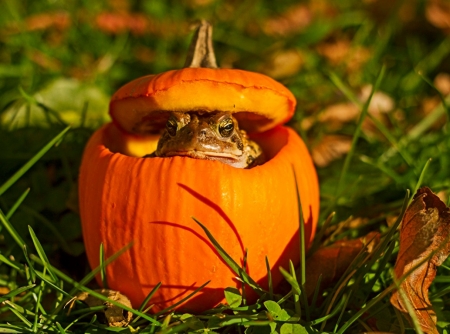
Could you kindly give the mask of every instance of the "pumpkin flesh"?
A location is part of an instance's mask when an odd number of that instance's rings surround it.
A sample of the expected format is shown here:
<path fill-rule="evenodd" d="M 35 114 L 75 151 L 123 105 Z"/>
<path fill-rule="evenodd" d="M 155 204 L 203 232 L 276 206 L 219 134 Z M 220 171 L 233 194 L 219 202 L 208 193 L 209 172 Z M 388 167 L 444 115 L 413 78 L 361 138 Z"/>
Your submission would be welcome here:
<path fill-rule="evenodd" d="M 132 241 L 134 246 L 107 267 L 108 287 L 120 291 L 129 297 L 134 307 L 138 307 L 159 281 L 163 284 L 149 303 L 155 304 L 151 311 L 158 311 L 173 304 L 206 282 L 211 282 L 193 298 L 179 306 L 180 311 L 200 312 L 224 301 L 223 289 L 230 286 L 241 287 L 235 279 L 236 274 L 222 261 L 202 230 L 191 217 L 195 217 L 204 224 L 227 252 L 237 263 L 241 263 L 246 249 L 248 249 L 248 272 L 255 281 L 267 289 L 266 255 L 271 265 L 274 286 L 282 281 L 279 266 L 287 268 L 290 259 L 297 265 L 299 261 L 299 216 L 293 168 L 297 179 L 305 223 L 305 238 L 307 246 L 312 240 L 317 222 L 319 198 L 317 176 L 305 144 L 291 128 L 279 126 L 251 138 L 260 144 L 268 158 L 264 164 L 250 169 L 237 169 L 219 162 L 182 157 L 160 158 L 138 158 L 111 152 L 110 147 L 117 151 L 117 142 L 133 142 L 133 137 L 118 130 L 111 122 L 98 130 L 91 138 L 85 150 L 80 171 L 80 210 L 87 255 L 92 268 L 99 266 L 100 243 L 104 245 L 107 258 Z"/>

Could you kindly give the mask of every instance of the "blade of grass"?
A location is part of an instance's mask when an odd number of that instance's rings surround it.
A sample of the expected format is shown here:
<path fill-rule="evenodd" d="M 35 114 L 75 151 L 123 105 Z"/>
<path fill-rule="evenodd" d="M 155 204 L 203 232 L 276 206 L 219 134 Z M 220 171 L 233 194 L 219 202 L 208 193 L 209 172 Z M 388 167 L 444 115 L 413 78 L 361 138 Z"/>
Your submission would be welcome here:
<path fill-rule="evenodd" d="M 413 201 L 414 197 L 414 196 L 417 192 L 423 181 L 424 176 L 427 169 L 429 165 L 432 160 L 430 157 L 425 164 L 423 168 L 412 193 L 413 195 L 410 199 L 409 204 Z"/>
<path fill-rule="evenodd" d="M 401 286 L 402 282 L 408 278 L 411 274 L 426 262 L 434 256 L 437 252 L 441 251 L 441 248 L 447 243 L 443 243 L 440 247 L 432 252 L 417 263 L 399 278 L 382 292 L 373 299 L 370 300 L 366 305 L 353 315 L 350 319 L 346 321 L 343 326 L 336 334 L 341 334 L 345 333 L 348 328 L 354 322 L 376 304 L 384 299 L 387 295 L 391 293 L 396 289 Z M 395 277 L 393 273 L 390 277 Z"/>
<path fill-rule="evenodd" d="M 436 88 L 432 81 L 421 72 L 420 71 L 416 73 L 422 78 L 423 82 L 424 81 L 431 87 L 435 90 L 440 98 L 443 107 L 447 112 L 447 121 L 450 121 L 450 109 L 448 105 L 444 95 L 442 94 L 440 90 Z"/>
<path fill-rule="evenodd" d="M 342 309 L 338 318 L 335 323 L 334 330 L 332 331 L 336 332 L 336 330 L 337 330 L 346 310 L 347 305 L 350 299 L 351 295 L 353 291 L 354 290 L 350 290 L 350 293 L 347 295 L 344 294 L 343 298 L 342 298 L 344 301 L 344 305 L 343 303 Z"/>
<path fill-rule="evenodd" d="M 328 314 L 322 317 L 309 322 L 310 325 L 316 325 L 324 322 L 327 321 L 335 316 L 343 307 L 345 303 L 345 298 L 341 298 L 339 302 L 333 310 Z"/>
<path fill-rule="evenodd" d="M 375 92 L 377 91 L 384 77 L 385 71 L 385 66 L 383 65 L 380 71 L 370 94 L 369 97 L 364 104 L 357 125 L 356 129 L 353 136 L 351 147 L 344 161 L 344 164 L 341 170 L 341 172 L 336 190 L 335 202 L 342 190 L 342 187 L 346 177 L 347 172 L 349 168 L 352 157 L 353 159 L 354 152 L 356 148 L 356 144 L 361 132 L 363 122 L 368 112 L 368 108 Z"/>
<path fill-rule="evenodd" d="M 105 258 L 103 242 L 100 245 L 99 257 L 100 257 L 99 261 L 101 270 L 100 269 L 100 274 L 103 287 L 103 288 L 108 289 L 107 279 L 106 272 L 106 267 L 104 264 Z"/>
<path fill-rule="evenodd" d="M 0 254 L 0 261 L 6 264 L 11 267 L 20 272 L 23 272 L 23 267 L 21 267 L 21 265 L 12 261 L 7 258 L 2 254 Z"/>
<path fill-rule="evenodd" d="M 19 246 L 22 250 L 25 245 L 25 243 L 24 241 L 9 221 L 4 214 L 0 208 L 0 221 L 11 236 L 16 242 Z"/>
<path fill-rule="evenodd" d="M 404 136 L 399 140 L 398 145 L 400 147 L 407 147 L 408 143 L 417 139 L 434 125 L 440 117 L 442 117 L 446 112 L 444 107 L 441 102 L 431 113 L 427 115 L 418 123 Z M 393 148 L 385 151 L 380 158 L 381 161 L 386 162 L 395 154 L 396 150 Z M 447 103 L 450 103 L 450 96 L 446 98 Z"/>
<path fill-rule="evenodd" d="M 50 263 L 46 254 L 43 248 L 34 231 L 31 226 L 28 226 L 29 232 L 32 239 L 34 245 L 38 254 L 38 255 L 44 264 L 44 269 L 48 271 L 54 282 L 57 284 L 59 281 L 57 277 L 49 268 L 48 264 Z"/>
<path fill-rule="evenodd" d="M 211 243 L 225 262 L 238 276 L 243 278 L 244 282 L 250 286 L 257 294 L 261 295 L 266 292 L 245 272 L 242 269 L 228 254 L 220 245 L 214 237 L 205 226 L 194 217 L 191 218 L 203 229 Z"/>
<path fill-rule="evenodd" d="M 389 287 L 381 293 L 379 294 L 368 302 L 365 307 L 364 307 L 355 313 L 350 319 L 346 321 L 336 334 L 342 334 L 346 333 L 347 329 L 359 318 L 366 312 L 376 304 L 381 301 L 396 288 L 392 285 Z"/>
<path fill-rule="evenodd" d="M 308 250 L 308 255 L 312 255 L 321 245 L 322 240 L 325 233 L 332 221 L 336 213 L 335 212 L 331 212 L 328 216 L 324 223 L 321 225 L 319 230 L 316 234 L 314 238 L 313 243 L 309 251 Z"/>
<path fill-rule="evenodd" d="M 306 262 L 305 257 L 306 253 L 305 238 L 305 224 L 304 220 L 302 207 L 300 194 L 296 175 L 294 167 L 292 166 L 293 175 L 294 175 L 295 186 L 297 198 L 297 209 L 299 217 L 299 230 L 300 252 L 299 256 L 300 260 L 300 270 L 301 276 L 300 285 L 304 285 L 306 280 Z"/>
<path fill-rule="evenodd" d="M 245 250 L 243 259 L 242 264 L 242 271 L 240 272 L 244 273 L 248 275 L 246 270 L 247 266 L 248 251 L 247 247 Z M 242 305 L 246 305 L 247 303 L 246 292 L 246 288 L 245 284 L 242 284 L 241 286 L 242 294 L 241 292 L 242 300 Z M 241 276 L 240 277 L 243 282 L 244 280 L 244 279 L 241 274 Z"/>
<path fill-rule="evenodd" d="M 56 285 L 48 279 L 47 278 L 45 275 L 36 270 L 35 271 L 36 276 L 44 282 L 53 289 L 57 291 L 59 293 L 67 297 L 72 298 L 72 296 L 68 293 Z M 59 279 L 58 280 L 59 282 Z"/>
<path fill-rule="evenodd" d="M 151 291 L 144 300 L 141 304 L 138 310 L 142 312 L 152 297 L 157 291 L 161 286 L 161 282 L 159 282 Z"/>
<path fill-rule="evenodd" d="M 362 104 L 357 97 L 352 91 L 340 78 L 334 71 L 328 71 L 328 76 L 333 84 L 343 93 L 345 97 L 355 104 L 357 106 L 362 107 Z"/>
<path fill-rule="evenodd" d="M 296 314 L 298 314 L 301 319 L 302 313 L 302 312 L 300 300 L 301 294 L 302 296 L 301 284 L 299 284 L 298 277 L 297 279 L 296 274 L 294 266 L 291 260 L 290 259 L 289 264 L 290 273 L 294 280 L 297 282 L 300 292 L 299 294 L 295 293 L 294 294 L 294 303 Z M 309 319 L 310 318 L 307 318 L 307 322 Z"/>
<path fill-rule="evenodd" d="M 73 255 L 73 252 L 66 240 L 56 227 L 43 215 L 35 210 L 31 208 L 26 205 L 22 205 L 19 209 L 22 211 L 27 213 L 35 218 L 45 226 L 55 237 L 62 249 L 67 253 Z"/>
<path fill-rule="evenodd" d="M 2 303 L 18 295 L 35 287 L 36 285 L 37 284 L 33 284 L 26 286 L 15 289 L 6 294 L 2 296 L 0 296 L 0 303 Z"/>
<path fill-rule="evenodd" d="M 22 203 L 30 191 L 30 188 L 27 188 L 24 192 L 8 211 L 5 217 L 8 221 L 10 219 L 17 209 Z"/>
<path fill-rule="evenodd" d="M 59 322 L 55 322 L 60 334 L 66 334 L 66 332 Z"/>
<path fill-rule="evenodd" d="M 40 317 L 40 315 L 39 310 L 43 311 L 43 309 L 41 305 L 42 295 L 43 295 L 43 291 L 45 288 L 45 282 L 43 281 L 41 281 L 35 304 L 35 313 L 33 325 L 33 332 L 36 333 L 37 331 L 38 325 L 38 321 Z M 45 273 L 45 267 L 44 269 L 44 275 Z M 45 310 L 43 313 L 45 314 Z"/>
<path fill-rule="evenodd" d="M 390 143 L 392 148 L 396 149 L 399 153 L 408 166 L 414 166 L 414 160 L 407 150 L 406 150 L 401 146 L 400 146 L 398 142 L 391 133 L 391 130 L 390 130 L 379 120 L 375 117 L 370 114 L 368 114 L 368 118 L 375 124 L 377 128 L 384 136 L 389 142 Z"/>
<path fill-rule="evenodd" d="M 53 266 L 49 264 L 50 269 L 61 279 L 74 286 L 75 289 L 81 291 L 89 293 L 92 296 L 116 306 L 121 308 L 127 311 L 132 313 L 137 316 L 140 316 L 148 321 L 149 321 L 158 325 L 161 323 L 149 316 L 120 303 L 116 301 L 112 300 L 97 292 L 86 287 L 80 283 L 76 282 L 65 274 L 60 271 Z M 38 257 L 31 255 L 30 257 L 35 261 L 42 263 Z M 74 295 L 71 292 L 70 295 Z"/>
<path fill-rule="evenodd" d="M 65 302 L 61 302 L 57 307 L 56 306 L 50 315 L 51 317 L 58 313 L 65 304 L 71 299 L 72 299 L 75 294 L 79 289 L 75 286 L 68 294 L 69 296 Z M 118 252 L 114 254 L 105 261 L 105 265 L 106 265 L 112 262 L 129 249 L 130 249 L 133 244 L 134 243 L 130 243 L 122 248 Z M 102 269 L 99 267 L 97 267 L 88 274 L 77 284 L 80 285 L 84 285 L 91 281 L 95 276 Z M 37 263 L 44 266 L 44 263 L 40 259 L 40 258 L 32 254 L 30 257 Z M 55 273 L 57 276 L 58 274 L 56 271 Z M 50 264 L 49 267 L 53 268 Z"/>
<path fill-rule="evenodd" d="M 396 184 L 402 184 L 402 180 L 400 176 L 393 170 L 387 167 L 381 162 L 380 161 L 376 162 L 372 159 L 369 157 L 364 155 L 360 155 L 359 157 L 360 161 L 361 161 L 367 164 L 376 168 L 385 174 L 392 179 L 393 179 Z"/>
<path fill-rule="evenodd" d="M 294 292 L 295 293 L 299 295 L 301 294 L 301 291 L 298 282 L 294 276 L 293 276 L 287 271 L 284 268 L 280 267 L 279 268 L 279 269 L 281 273 L 289 284 L 290 284 Z"/>
<path fill-rule="evenodd" d="M 315 289 L 313 295 L 311 304 L 310 308 L 314 310 L 316 307 L 317 300 L 320 289 L 321 282 L 323 278 L 323 276 L 324 275 L 320 274 L 318 279 L 316 283 Z"/>
<path fill-rule="evenodd" d="M 6 303 L 8 308 L 9 308 L 9 311 L 15 314 L 19 319 L 21 321 L 25 324 L 26 327 L 31 328 L 33 327 L 33 324 L 23 315 L 13 307 L 12 308 L 9 304 L 8 306 L 8 302 L 4 302 Z M 34 332 L 34 329 L 31 330 Z"/>
<path fill-rule="evenodd" d="M 272 300 L 273 298 L 273 287 L 272 276 L 269 261 L 267 256 L 266 255 L 265 260 L 267 272 L 268 287 L 269 291 L 269 299 Z"/>
<path fill-rule="evenodd" d="M 398 286 L 396 280 L 394 279 L 395 284 L 401 298 L 404 303 L 405 306 L 412 321 L 415 330 L 417 334 L 424 334 L 420 325 L 420 323 L 415 312 L 415 310 L 402 288 L 401 288 L 399 284 Z"/>
<path fill-rule="evenodd" d="M 0 187 L 0 196 L 13 184 L 31 168 L 39 159 L 57 143 L 60 141 L 70 128 L 71 127 L 67 127 L 62 131 L 47 144 L 37 153 L 24 165 Z"/>
<path fill-rule="evenodd" d="M 166 313 L 171 310 L 172 310 L 184 302 L 189 299 L 197 293 L 202 289 L 208 284 L 211 282 L 209 280 L 202 285 L 196 289 L 191 293 L 187 296 L 176 303 L 168 307 L 157 313 L 156 312 L 156 316 Z"/>

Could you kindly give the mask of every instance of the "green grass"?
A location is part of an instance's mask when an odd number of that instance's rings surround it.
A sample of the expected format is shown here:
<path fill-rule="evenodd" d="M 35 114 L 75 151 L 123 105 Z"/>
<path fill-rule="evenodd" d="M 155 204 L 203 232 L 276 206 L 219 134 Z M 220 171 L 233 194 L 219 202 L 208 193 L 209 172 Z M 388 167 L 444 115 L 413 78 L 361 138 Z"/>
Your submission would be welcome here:
<path fill-rule="evenodd" d="M 395 288 L 392 273 L 398 248 L 397 223 L 387 224 L 400 215 L 416 189 L 425 184 L 449 202 L 450 171 L 449 94 L 436 89 L 435 79 L 439 73 L 450 73 L 450 40 L 447 32 L 431 24 L 425 15 L 429 1 L 344 1 L 302 2 L 313 19 L 308 24 L 306 15 L 297 28 L 285 33 L 285 21 L 272 21 L 294 11 L 295 0 L 276 2 L 267 0 L 239 1 L 173 1 L 24 1 L 5 0 L 0 15 L 0 285 L 5 292 L 0 298 L 0 332 L 35 333 L 98 333 L 107 332 L 140 333 L 214 332 L 235 333 L 357 333 L 374 330 L 408 333 L 417 331 L 389 304 L 390 291 Z M 99 272 L 105 282 L 104 268 L 112 259 L 101 259 L 102 266 L 91 273 L 85 257 L 77 204 L 77 176 L 83 149 L 93 130 L 108 119 L 107 110 L 109 97 L 123 84 L 139 76 L 182 67 L 189 42 L 189 25 L 197 18 L 205 18 L 214 24 L 215 49 L 219 64 L 271 74 L 293 91 L 298 101 L 297 111 L 290 125 L 299 132 L 309 147 L 313 150 L 325 136 L 339 134 L 351 140 L 351 148 L 348 154 L 318 169 L 321 192 L 321 229 L 312 248 L 344 238 L 355 238 L 374 230 L 382 232 L 383 239 L 370 258 L 361 252 L 340 280 L 309 301 L 303 296 L 304 268 L 282 268 L 287 287 L 283 293 L 271 285 L 265 292 L 226 253 L 205 228 L 205 234 L 237 275 L 260 294 L 257 304 L 247 305 L 239 290 L 229 288 L 223 292 L 229 304 L 197 315 L 179 314 L 171 309 L 156 315 L 146 312 L 144 303 L 138 310 L 128 310 L 136 315 L 128 328 L 110 328 L 99 321 L 96 308 L 89 308 L 77 301 L 69 314 L 66 305 L 78 292 L 95 290 L 94 274 Z M 438 276 L 429 291 L 438 318 L 439 331 L 446 334 L 450 327 L 449 275 L 450 261 L 438 269 Z M 103 12 L 117 12 L 123 10 L 141 13 L 148 21 L 147 28 L 108 33 L 96 26 L 96 17 Z M 357 119 L 337 125 L 320 121 L 320 116 L 330 105 L 354 102 L 361 111 Z M 369 104 L 378 91 L 392 98 L 393 108 L 379 117 L 370 112 Z M 366 224 L 331 235 L 328 229 L 351 218 L 363 218 Z M 362 87 L 372 85 L 370 98 L 360 99 Z M 293 52 L 296 58 L 276 58 Z M 33 21 L 33 16 L 45 13 L 59 16 L 41 16 Z M 310 127 L 303 126 L 304 119 L 313 120 Z M 340 57 L 343 47 L 348 52 Z"/>

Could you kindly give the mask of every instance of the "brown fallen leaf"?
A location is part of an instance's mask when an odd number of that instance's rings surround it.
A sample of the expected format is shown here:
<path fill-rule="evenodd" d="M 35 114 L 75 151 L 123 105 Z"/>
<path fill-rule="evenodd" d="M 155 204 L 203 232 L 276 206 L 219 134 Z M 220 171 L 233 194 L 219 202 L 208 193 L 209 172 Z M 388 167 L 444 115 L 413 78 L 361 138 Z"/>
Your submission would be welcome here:
<path fill-rule="evenodd" d="M 110 303 L 97 298 L 98 297 L 92 296 L 86 292 L 82 292 L 69 302 L 68 304 L 71 303 L 70 308 L 71 308 L 75 300 L 79 300 L 91 307 L 102 306 L 106 306 L 103 312 L 106 324 L 111 327 L 123 327 L 128 325 L 132 318 L 132 313 Z M 117 291 L 106 289 L 98 289 L 94 291 L 103 295 L 109 299 L 115 301 L 124 305 L 131 308 L 132 306 L 130 300 L 124 295 Z"/>
<path fill-rule="evenodd" d="M 97 28 L 103 32 L 113 34 L 113 35 L 123 33 L 128 31 L 137 36 L 144 35 L 149 29 L 151 23 L 147 17 L 142 14 L 138 13 L 110 12 L 102 12 L 97 15 L 95 19 L 95 23 Z"/>
<path fill-rule="evenodd" d="M 450 3 L 445 0 L 431 0 L 427 2 L 425 10 L 425 14 L 426 18 L 430 23 L 436 27 L 441 29 L 447 32 L 450 32 Z"/>
<path fill-rule="evenodd" d="M 319 278 L 322 275 L 320 290 L 329 286 L 334 282 L 338 280 L 345 272 L 358 254 L 367 245 L 366 252 L 371 253 L 374 247 L 379 241 L 379 232 L 372 232 L 367 235 L 358 239 L 341 241 L 336 242 L 330 246 L 318 249 L 314 254 L 307 259 L 306 264 L 306 279 L 305 288 L 308 298 L 310 298 L 314 292 Z"/>
<path fill-rule="evenodd" d="M 312 14 L 308 6 L 301 4 L 297 4 L 290 7 L 284 12 L 280 16 L 269 18 L 263 25 L 263 31 L 268 35 L 274 36 L 279 35 L 284 36 L 293 33 L 299 32 L 309 26 L 312 21 Z"/>
<path fill-rule="evenodd" d="M 413 201 L 406 211 L 402 223 L 400 233 L 400 247 L 395 267 L 395 275 L 397 279 L 408 272 L 413 271 L 399 286 L 412 306 L 423 331 L 427 333 L 438 333 L 436 326 L 436 316 L 428 297 L 428 290 L 436 275 L 436 267 L 441 265 L 450 254 L 450 244 L 449 240 L 450 230 L 450 210 L 428 187 L 422 187 L 416 194 Z M 411 322 L 405 302 L 397 290 L 390 299 L 392 305 L 405 314 Z"/>
<path fill-rule="evenodd" d="M 445 96 L 450 94 L 450 74 L 441 72 L 442 73 L 437 74 L 433 82 L 437 90 L 438 89 L 441 93 L 441 94 Z"/>
<path fill-rule="evenodd" d="M 324 167 L 333 161 L 338 159 L 349 152 L 351 145 L 352 140 L 350 137 L 341 135 L 325 135 L 321 140 L 312 150 L 311 152 L 314 163 L 319 167 Z"/>
<path fill-rule="evenodd" d="M 70 27 L 71 23 L 71 16 L 66 12 L 60 11 L 58 12 L 52 12 L 40 13 L 32 15 L 26 18 L 25 26 L 28 31 L 35 31 L 40 30 L 53 29 L 64 30 Z"/>
<path fill-rule="evenodd" d="M 268 62 L 263 65 L 260 69 L 260 71 L 276 79 L 279 79 L 287 77 L 292 76 L 299 72 L 304 63 L 304 57 L 299 50 L 294 49 L 290 49 L 277 52 L 270 57 Z"/>

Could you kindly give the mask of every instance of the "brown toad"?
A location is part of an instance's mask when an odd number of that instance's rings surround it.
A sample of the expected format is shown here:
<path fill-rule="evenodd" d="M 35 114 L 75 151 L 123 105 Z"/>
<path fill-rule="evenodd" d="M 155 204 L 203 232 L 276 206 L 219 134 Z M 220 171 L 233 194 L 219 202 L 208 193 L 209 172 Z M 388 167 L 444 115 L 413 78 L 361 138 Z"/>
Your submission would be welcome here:
<path fill-rule="evenodd" d="M 261 148 L 253 141 L 249 139 L 245 131 L 239 129 L 237 121 L 230 112 L 202 113 L 190 113 L 172 112 L 166 124 L 166 127 L 158 143 L 156 151 L 152 154 L 145 157 L 161 157 L 184 156 L 200 159 L 215 160 L 232 166 L 238 168 L 250 168 L 263 162 L 263 154 Z"/>

